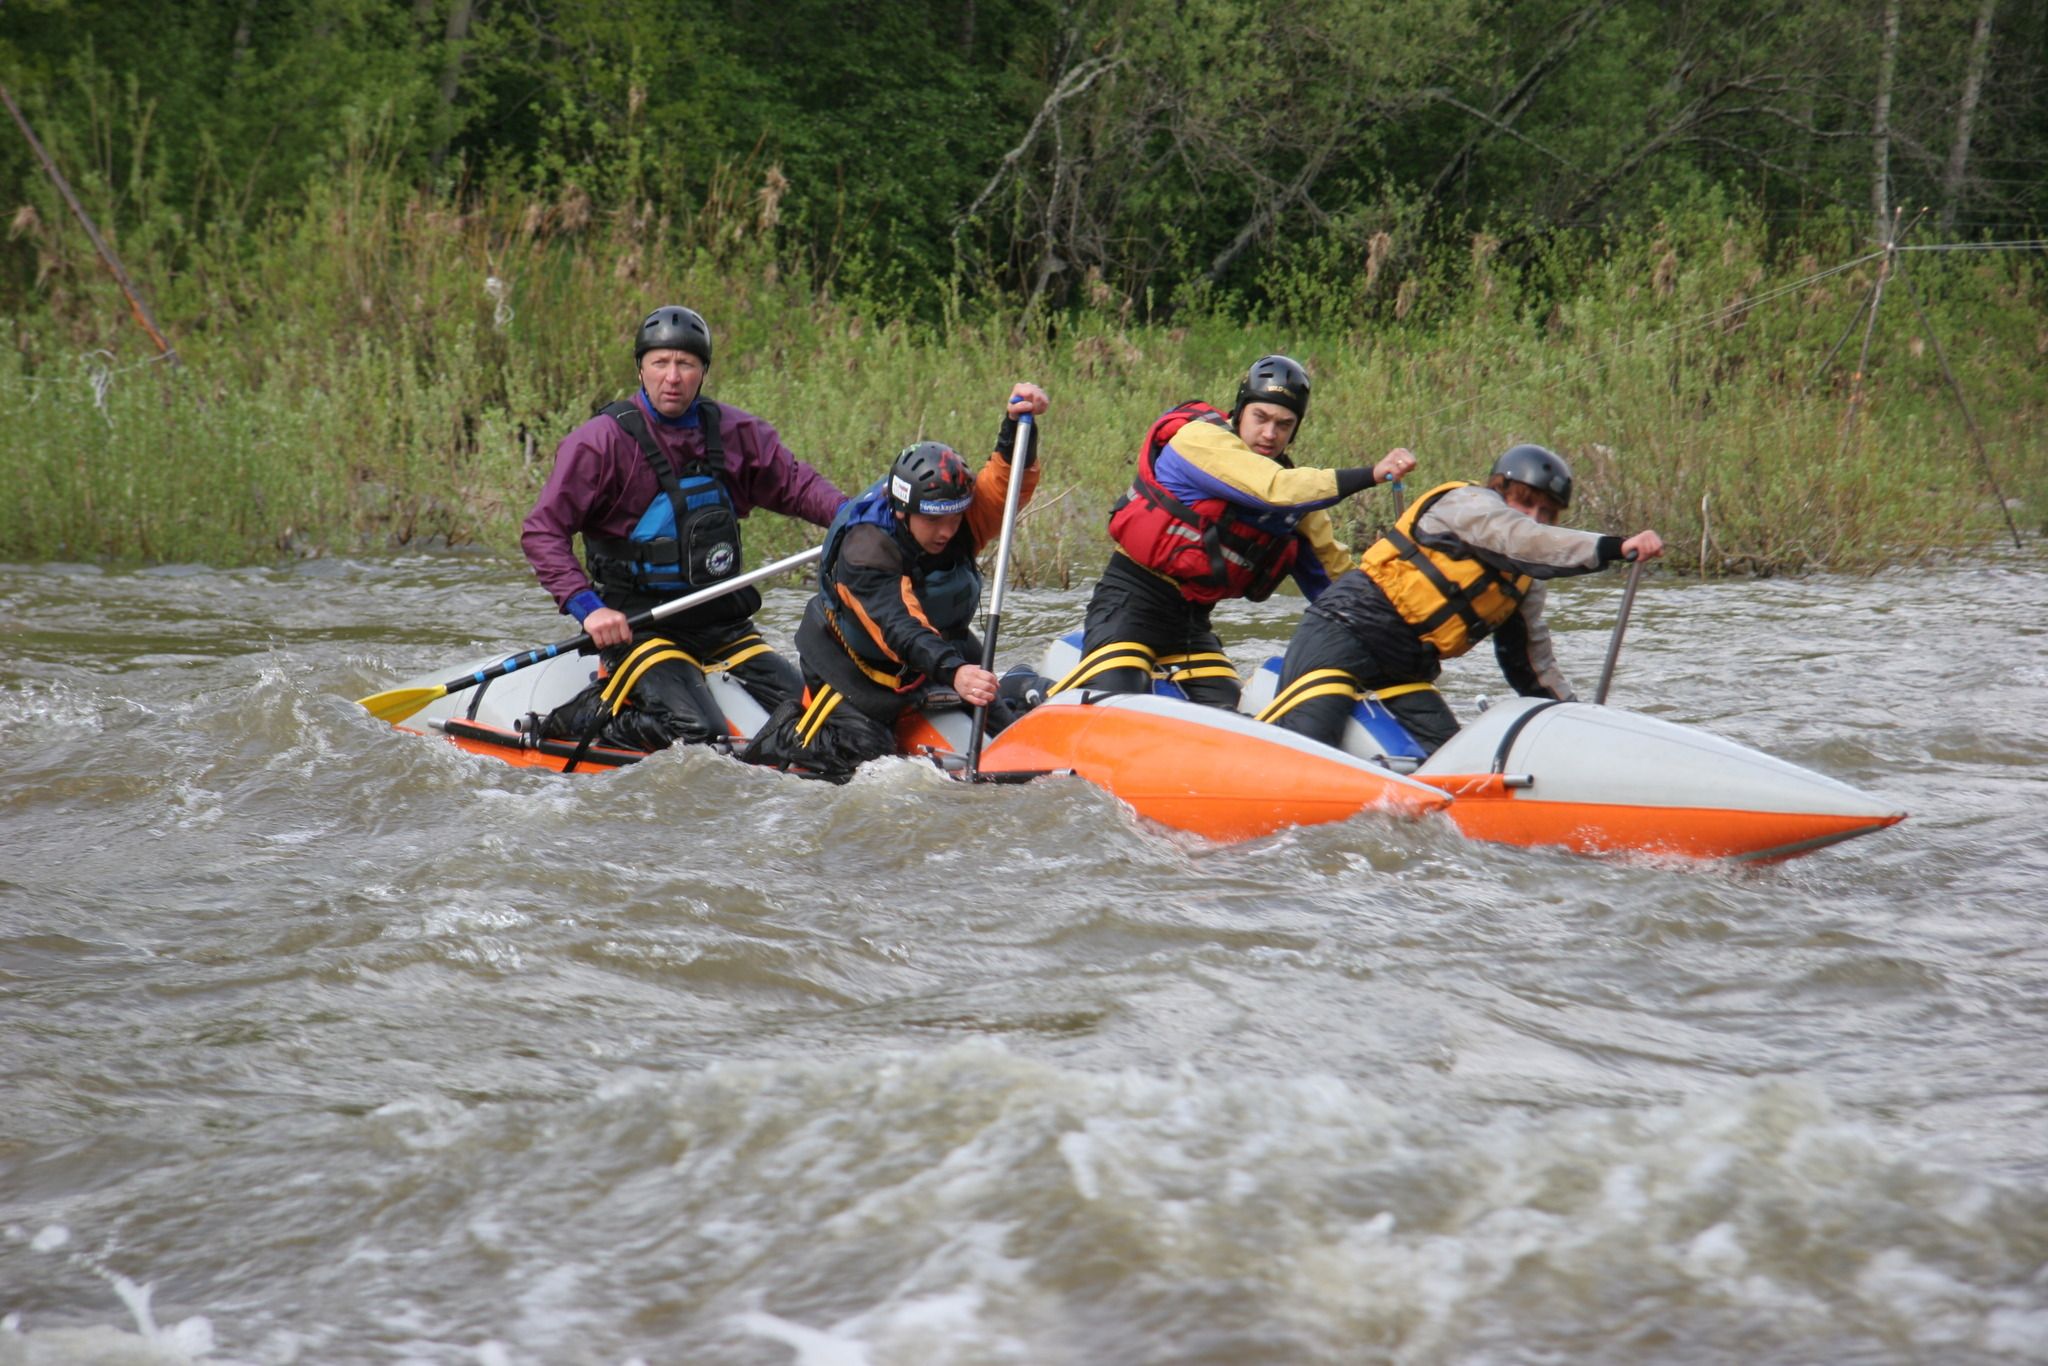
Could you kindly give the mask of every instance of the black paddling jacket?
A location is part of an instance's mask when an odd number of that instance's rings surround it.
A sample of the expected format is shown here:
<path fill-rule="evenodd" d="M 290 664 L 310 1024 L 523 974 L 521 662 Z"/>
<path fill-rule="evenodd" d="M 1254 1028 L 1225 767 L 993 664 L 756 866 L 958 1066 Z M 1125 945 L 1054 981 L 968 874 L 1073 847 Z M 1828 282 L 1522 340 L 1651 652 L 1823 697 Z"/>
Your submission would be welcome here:
<path fill-rule="evenodd" d="M 939 555 L 924 554 L 886 507 L 886 492 L 870 490 L 884 500 L 879 512 L 867 504 L 869 494 L 853 500 L 841 514 L 847 520 L 834 527 L 820 571 L 820 590 L 806 614 L 808 622 L 822 618 L 832 641 L 872 683 L 903 692 L 930 682 L 948 684 L 958 667 L 970 661 L 962 651 L 980 596 L 980 578 L 974 564 L 981 549 L 999 534 L 1011 473 L 1006 454 L 998 452 L 979 471 L 963 526 Z M 1040 478 L 1035 460 L 1025 472 L 1019 503 L 1028 502 Z"/>

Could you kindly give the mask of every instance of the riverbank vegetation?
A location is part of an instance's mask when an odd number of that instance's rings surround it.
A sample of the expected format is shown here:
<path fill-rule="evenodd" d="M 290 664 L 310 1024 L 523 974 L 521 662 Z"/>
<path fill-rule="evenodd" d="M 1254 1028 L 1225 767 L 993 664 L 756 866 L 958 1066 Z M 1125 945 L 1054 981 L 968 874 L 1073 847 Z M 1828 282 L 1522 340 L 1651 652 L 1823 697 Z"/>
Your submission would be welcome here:
<path fill-rule="evenodd" d="M 916 437 L 985 448 L 1008 383 L 1029 377 L 1053 393 L 1047 483 L 1025 524 L 1020 567 L 1038 582 L 1091 577 L 1104 554 L 1103 520 L 1149 419 L 1182 397 L 1226 401 L 1246 361 L 1269 349 L 1298 355 L 1317 378 L 1300 459 L 1345 465 L 1405 444 L 1424 462 L 1411 486 L 1476 475 L 1513 440 L 1551 443 L 1580 469 L 1582 525 L 1665 531 L 1674 567 L 1712 574 L 1854 567 L 1983 548 L 2048 523 L 2048 449 L 2031 435 L 2048 403 L 2048 288 L 2033 226 L 2048 206 L 2040 179 L 1989 173 L 2048 159 L 2041 16 L 1960 0 L 1898 23 L 1897 4 L 1810 6 L 1762 20 L 1733 5 L 1310 2 L 1267 15 L 1278 39 L 1244 44 L 1249 5 L 910 4 L 860 12 L 736 4 L 693 18 L 667 6 L 492 6 L 477 0 L 310 0 L 153 19 L 146 51 L 115 3 L 49 3 L 0 14 L 0 73 L 143 290 L 179 361 L 160 358 L 24 142 L 0 149 L 0 181 L 22 187 L 0 255 L 1 557 L 254 562 L 282 556 L 472 546 L 507 555 L 560 435 L 631 385 L 630 327 L 654 303 L 687 301 L 710 317 L 719 345 L 709 393 L 769 417 L 793 447 L 851 492 Z M 767 555 L 815 533 L 757 517 L 749 546 Z M 1358 538 L 1391 511 L 1378 493 L 1341 510 Z M 1874 149 L 1908 148 L 1872 178 Z"/>

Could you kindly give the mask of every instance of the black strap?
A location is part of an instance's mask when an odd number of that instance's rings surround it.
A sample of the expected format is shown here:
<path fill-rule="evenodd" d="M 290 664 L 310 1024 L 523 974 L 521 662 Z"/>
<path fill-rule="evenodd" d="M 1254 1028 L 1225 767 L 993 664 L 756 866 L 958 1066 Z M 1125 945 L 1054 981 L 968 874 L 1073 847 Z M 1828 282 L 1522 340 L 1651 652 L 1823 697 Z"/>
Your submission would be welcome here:
<path fill-rule="evenodd" d="M 1419 634 L 1427 635 L 1456 615 L 1462 619 L 1472 640 L 1482 639 L 1492 628 L 1476 611 L 1473 590 L 1483 591 L 1488 587 L 1496 587 L 1519 607 L 1525 592 L 1510 578 L 1486 561 L 1473 558 L 1482 571 L 1469 587 L 1461 587 L 1451 581 L 1421 546 L 1398 528 L 1388 530 L 1386 536 L 1400 555 L 1424 575 L 1444 600 L 1444 605 L 1414 627 Z"/>
<path fill-rule="evenodd" d="M 712 467 L 706 472 L 722 481 L 724 477 L 721 417 L 719 406 L 714 401 L 699 398 L 698 403 L 700 411 L 700 424 L 706 451 L 704 463 Z"/>
<path fill-rule="evenodd" d="M 562 770 L 564 774 L 572 772 L 586 759 L 595 741 L 606 727 L 613 714 L 607 707 L 600 705 L 592 709 L 593 714 L 579 737 Z"/>
<path fill-rule="evenodd" d="M 1544 701 L 1530 708 L 1512 722 L 1503 735 L 1497 747 L 1490 771 L 1495 774 L 1504 774 L 1515 742 L 1529 722 L 1542 712 L 1561 703 L 1554 699 Z"/>
<path fill-rule="evenodd" d="M 1279 561 L 1294 538 L 1258 531 L 1253 537 L 1229 532 L 1225 524 L 1232 520 L 1230 513 L 1208 522 L 1161 485 L 1140 475 L 1118 506 L 1134 495 L 1198 533 L 1210 567 L 1207 575 L 1189 581 L 1199 587 L 1224 588 L 1230 567 L 1223 553 L 1225 548 L 1238 552 L 1256 581 L 1269 578 L 1277 586 Z"/>
<path fill-rule="evenodd" d="M 670 462 L 652 437 L 639 405 L 631 400 L 621 400 L 608 406 L 602 411 L 613 418 L 635 441 L 655 473 L 659 486 L 670 501 L 674 522 L 680 533 L 686 510 L 685 500 Z"/>
<path fill-rule="evenodd" d="M 634 440 L 651 466 L 664 493 L 669 497 L 678 530 L 684 525 L 685 503 L 678 479 L 668 458 L 653 439 L 640 406 L 632 400 L 622 400 L 609 405 L 601 411 L 613 418 Z M 685 470 L 692 475 L 712 478 L 724 484 L 722 431 L 718 405 L 709 400 L 699 399 L 700 426 L 705 446 L 705 456 L 685 464 Z"/>

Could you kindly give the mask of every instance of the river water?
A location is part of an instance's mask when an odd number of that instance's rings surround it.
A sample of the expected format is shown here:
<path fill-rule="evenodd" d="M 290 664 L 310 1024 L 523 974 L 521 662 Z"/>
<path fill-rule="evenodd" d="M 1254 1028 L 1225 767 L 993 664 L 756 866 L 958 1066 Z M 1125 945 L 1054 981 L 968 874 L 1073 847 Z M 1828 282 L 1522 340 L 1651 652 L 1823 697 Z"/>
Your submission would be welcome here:
<path fill-rule="evenodd" d="M 377 725 L 352 700 L 410 677 L 569 634 L 516 564 L 465 557 L 316 562 L 272 570 L 0 568 L 0 1363 L 713 1363 L 886 1366 L 897 1363 L 2048 1362 L 2048 643 L 2039 556 L 1876 577 L 1644 585 L 1612 701 L 1710 729 L 1881 794 L 1913 813 L 1905 825 L 1773 868 L 1610 862 L 1466 842 L 1442 825 L 1366 818 L 1223 848 L 1148 827 L 1079 782 L 967 789 L 902 760 L 834 789 L 687 752 L 587 778 L 517 770 Z M 1620 594 L 1615 574 L 1555 594 L 1562 660 L 1590 693 Z M 1015 592 L 1005 613 L 1010 662 L 1079 620 L 1081 593 Z M 1219 614 L 1241 664 L 1282 648 L 1296 602 Z M 1482 649 L 1447 676 L 1453 701 L 1503 690 Z M 760 620 L 786 643 L 802 597 L 782 588 Z"/>

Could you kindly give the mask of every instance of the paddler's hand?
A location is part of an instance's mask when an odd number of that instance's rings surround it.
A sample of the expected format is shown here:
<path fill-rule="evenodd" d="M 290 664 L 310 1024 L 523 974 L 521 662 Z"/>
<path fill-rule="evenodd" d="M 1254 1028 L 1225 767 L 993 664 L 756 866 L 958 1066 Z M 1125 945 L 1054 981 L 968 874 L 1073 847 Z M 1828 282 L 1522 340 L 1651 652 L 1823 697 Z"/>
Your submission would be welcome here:
<path fill-rule="evenodd" d="M 1417 464 L 1415 457 L 1406 448 L 1396 448 L 1388 453 L 1374 468 L 1374 482 L 1380 484 L 1389 484 L 1401 479 L 1414 470 Z"/>
<path fill-rule="evenodd" d="M 1030 382 L 1019 382 L 1014 385 L 1010 396 L 1006 402 L 1006 416 L 1014 418 L 1028 412 L 1035 416 L 1046 412 L 1049 405 L 1048 397 L 1040 387 Z"/>
<path fill-rule="evenodd" d="M 974 664 L 963 664 L 954 673 L 951 685 L 964 701 L 974 706 L 987 706 L 996 700 L 998 689 L 998 678 L 993 673 Z"/>
<path fill-rule="evenodd" d="M 582 625 L 599 649 L 629 643 L 633 635 L 626 614 L 612 608 L 599 608 L 585 617 Z"/>
<path fill-rule="evenodd" d="M 1653 530 L 1645 530 L 1623 541 L 1621 548 L 1624 559 L 1634 561 L 1658 558 L 1663 553 L 1664 545 L 1658 533 Z"/>
<path fill-rule="evenodd" d="M 1035 416 L 1045 413 L 1049 405 L 1046 393 L 1036 385 L 1028 382 L 1017 382 L 1006 402 L 1006 415 L 996 439 L 995 453 L 1007 462 L 1015 451 L 1020 417 L 1027 414 Z M 1039 434 L 1035 426 L 1025 445 L 1023 467 L 1028 469 L 1036 463 Z"/>

